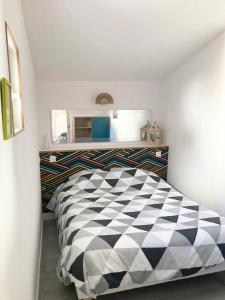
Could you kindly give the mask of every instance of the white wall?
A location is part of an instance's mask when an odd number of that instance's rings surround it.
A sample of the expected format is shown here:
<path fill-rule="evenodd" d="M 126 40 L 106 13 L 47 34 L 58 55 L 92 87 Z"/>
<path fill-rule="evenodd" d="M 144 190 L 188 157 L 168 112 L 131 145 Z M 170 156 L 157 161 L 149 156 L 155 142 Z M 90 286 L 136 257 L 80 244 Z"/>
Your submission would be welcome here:
<path fill-rule="evenodd" d="M 164 80 L 162 84 L 162 94 L 164 106 L 164 142 L 170 144 L 169 165 L 169 175 L 168 180 L 179 189 L 193 199 L 210 207 L 225 215 L 225 105 L 225 34 L 222 34 L 188 61 L 177 69 L 177 70 Z"/>
<path fill-rule="evenodd" d="M 0 0 L 0 77 L 8 77 L 7 56 L 6 51 L 4 21 L 7 21 L 13 33 L 20 51 L 24 108 L 25 120 L 25 130 L 15 137 L 8 141 L 3 141 L 2 130 L 2 123 L 0 117 L 0 200 L 1 204 L 0 229 L 0 299 L 5 300 L 30 300 L 35 299 L 37 279 L 37 268 L 39 251 L 40 235 L 40 198 L 39 175 L 38 138 L 35 80 L 32 66 L 32 62 L 19 0 Z"/>
<path fill-rule="evenodd" d="M 39 109 L 40 127 L 40 143 L 42 146 L 43 140 L 43 134 L 47 134 L 51 137 L 50 114 L 50 109 L 106 109 L 110 108 L 121 109 L 153 109 L 153 118 L 157 121 L 161 119 L 161 107 L 159 106 L 160 94 L 160 82 L 109 82 L 80 82 L 39 82 L 38 85 Z M 100 107 L 95 104 L 95 97 L 102 92 L 108 92 L 114 97 L 114 106 L 104 106 Z"/>

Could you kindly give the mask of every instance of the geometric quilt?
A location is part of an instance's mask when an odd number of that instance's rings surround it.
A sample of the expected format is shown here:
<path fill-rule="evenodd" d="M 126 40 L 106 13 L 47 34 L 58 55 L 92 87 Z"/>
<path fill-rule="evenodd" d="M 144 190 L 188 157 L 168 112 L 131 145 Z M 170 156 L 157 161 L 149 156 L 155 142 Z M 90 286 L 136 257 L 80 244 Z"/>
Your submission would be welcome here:
<path fill-rule="evenodd" d="M 216 265 L 224 263 L 225 253 L 225 218 L 221 217 L 215 212 L 199 205 L 183 195 L 154 173 L 145 170 L 133 168 L 116 168 L 109 171 L 97 169 L 83 171 L 72 176 L 68 182 L 58 187 L 48 207 L 55 212 L 57 221 L 60 250 L 60 256 L 58 262 L 58 275 L 65 284 L 75 283 L 79 299 L 90 297 L 94 298 L 101 294 L 139 287 L 200 274 Z"/>
<path fill-rule="evenodd" d="M 47 205 L 52 197 L 55 190 L 60 184 L 67 182 L 70 176 L 76 173 L 86 169 L 100 168 L 101 169 L 110 169 L 114 167 L 132 167 L 144 169 L 154 172 L 161 177 L 166 180 L 167 178 L 168 152 L 168 146 L 159 146 L 161 147 L 129 148 L 123 148 L 86 150 L 66 151 L 56 152 L 40 152 L 40 162 L 41 182 L 42 204 L 43 212 L 48 212 Z M 49 159 L 50 155 L 56 156 L 56 162 L 50 162 Z M 156 157 L 156 152 L 161 150 L 161 157 Z"/>

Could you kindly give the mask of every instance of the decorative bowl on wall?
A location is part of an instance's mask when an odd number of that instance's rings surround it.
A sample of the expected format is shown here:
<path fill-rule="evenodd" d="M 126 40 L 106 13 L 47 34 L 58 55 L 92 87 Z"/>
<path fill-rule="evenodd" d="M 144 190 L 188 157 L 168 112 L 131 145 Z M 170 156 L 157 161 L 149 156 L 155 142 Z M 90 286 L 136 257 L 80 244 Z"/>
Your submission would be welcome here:
<path fill-rule="evenodd" d="M 104 105 L 109 104 L 113 104 L 113 99 L 111 95 L 107 93 L 102 93 L 98 95 L 96 99 L 96 103 L 95 101 L 96 104 Z"/>

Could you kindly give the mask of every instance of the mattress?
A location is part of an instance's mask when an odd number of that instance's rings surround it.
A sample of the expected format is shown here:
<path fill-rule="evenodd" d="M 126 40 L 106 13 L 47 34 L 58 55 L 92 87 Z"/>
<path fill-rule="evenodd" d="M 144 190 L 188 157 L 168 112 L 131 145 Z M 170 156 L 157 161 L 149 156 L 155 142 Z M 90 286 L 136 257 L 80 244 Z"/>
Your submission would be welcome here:
<path fill-rule="evenodd" d="M 225 247 L 225 218 L 187 198 L 154 173 L 140 169 L 130 168 L 120 168 L 107 171 L 96 169 L 78 173 L 71 177 L 69 181 L 58 187 L 48 207 L 56 213 L 60 253 L 57 269 L 58 276 L 66 284 L 74 283 L 80 299 L 90 297 L 95 298 L 100 295 L 159 283 L 209 273 L 216 269 L 224 269 Z"/>

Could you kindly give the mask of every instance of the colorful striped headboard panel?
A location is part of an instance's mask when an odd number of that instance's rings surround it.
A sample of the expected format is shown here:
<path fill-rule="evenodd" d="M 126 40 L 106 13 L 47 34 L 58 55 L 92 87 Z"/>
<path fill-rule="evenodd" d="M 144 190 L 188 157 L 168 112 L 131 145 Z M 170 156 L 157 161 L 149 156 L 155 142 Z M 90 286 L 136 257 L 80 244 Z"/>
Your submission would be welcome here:
<path fill-rule="evenodd" d="M 48 212 L 47 205 L 51 198 L 56 188 L 62 183 L 66 182 L 72 174 L 74 174 L 84 169 L 100 168 L 101 169 L 109 169 L 113 167 L 135 167 L 153 171 L 154 172 L 167 181 L 168 153 L 168 146 L 163 146 L 154 148 L 150 147 L 142 148 L 119 148 L 95 150 L 58 151 L 51 152 L 45 151 L 40 151 L 40 162 L 41 182 L 42 204 L 43 212 Z M 56 162 L 49 162 L 50 155 L 56 156 Z M 161 151 L 161 157 L 156 157 L 156 152 Z"/>

